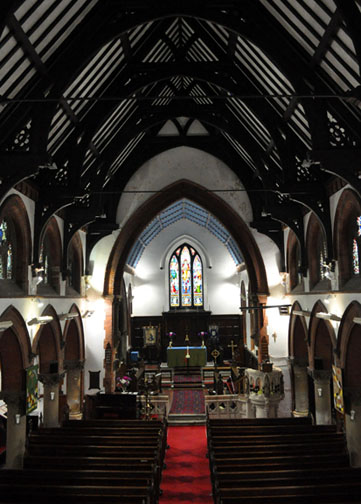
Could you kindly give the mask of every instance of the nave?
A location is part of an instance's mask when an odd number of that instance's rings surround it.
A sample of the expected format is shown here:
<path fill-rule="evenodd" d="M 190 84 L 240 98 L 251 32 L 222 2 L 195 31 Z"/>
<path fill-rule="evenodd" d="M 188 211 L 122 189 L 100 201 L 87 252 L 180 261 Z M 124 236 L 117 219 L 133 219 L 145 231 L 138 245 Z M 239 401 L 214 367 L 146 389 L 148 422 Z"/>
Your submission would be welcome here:
<path fill-rule="evenodd" d="M 351 479 L 361 464 L 361 187 L 360 0 L 75 0 L 1 0 L 0 5 L 0 461 L 3 471 L 22 471 L 36 432 L 63 428 L 69 422 L 105 421 L 166 422 L 169 428 L 204 427 L 207 421 L 271 421 L 275 418 L 311 422 L 311 430 L 336 430 L 337 441 L 329 443 L 338 471 Z M 143 472 L 141 499 L 156 499 L 162 449 L 149 441 L 156 467 L 153 477 Z M 241 475 L 233 488 L 228 477 L 211 482 L 215 500 L 235 499 L 241 490 Z M 311 456 L 327 470 L 330 457 Z M 268 487 L 266 474 L 261 478 L 266 500 Z M 49 434 L 60 451 L 59 435 Z M 114 447 L 105 445 L 106 460 Z M 320 466 L 320 480 L 329 485 Z M 111 484 L 107 498 L 117 491 Z"/>

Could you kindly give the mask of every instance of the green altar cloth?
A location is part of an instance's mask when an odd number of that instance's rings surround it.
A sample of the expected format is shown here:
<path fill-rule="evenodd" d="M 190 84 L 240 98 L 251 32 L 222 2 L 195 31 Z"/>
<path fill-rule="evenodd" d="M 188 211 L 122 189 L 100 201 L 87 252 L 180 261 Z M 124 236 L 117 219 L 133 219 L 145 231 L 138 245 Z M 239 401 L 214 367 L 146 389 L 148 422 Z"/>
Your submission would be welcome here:
<path fill-rule="evenodd" d="M 167 363 L 168 367 L 183 367 L 187 366 L 187 361 L 189 361 L 188 365 L 192 367 L 193 366 L 197 366 L 204 367 L 207 363 L 207 351 L 206 347 L 194 347 L 190 346 L 189 348 L 188 346 L 190 358 L 186 360 L 187 347 L 172 347 L 167 349 Z"/>

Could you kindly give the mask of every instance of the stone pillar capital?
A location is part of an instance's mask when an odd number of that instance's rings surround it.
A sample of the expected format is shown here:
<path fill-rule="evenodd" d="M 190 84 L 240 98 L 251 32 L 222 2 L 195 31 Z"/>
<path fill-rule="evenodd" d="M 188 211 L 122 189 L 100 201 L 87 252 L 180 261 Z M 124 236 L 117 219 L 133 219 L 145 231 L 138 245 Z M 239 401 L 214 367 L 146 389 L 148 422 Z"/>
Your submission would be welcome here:
<path fill-rule="evenodd" d="M 84 369 L 84 361 L 71 360 L 68 360 L 64 361 L 64 367 L 66 371 L 73 370 L 78 370 L 80 371 Z"/>
<path fill-rule="evenodd" d="M 0 398 L 6 402 L 8 409 L 11 407 L 17 410 L 23 414 L 25 411 L 25 392 L 19 391 L 21 392 L 15 391 L 4 391 L 0 392 Z"/>
<path fill-rule="evenodd" d="M 65 371 L 61 373 L 47 373 L 39 374 L 38 377 L 39 381 L 41 382 L 45 385 L 53 386 L 59 384 L 63 379 L 65 375 Z"/>
<path fill-rule="evenodd" d="M 330 370 L 316 370 L 309 368 L 308 369 L 308 374 L 312 377 L 314 381 L 321 381 L 325 382 L 330 381 L 331 377 L 332 374 Z"/>
<path fill-rule="evenodd" d="M 357 387 L 344 387 L 343 392 L 343 396 L 344 394 L 345 401 L 348 405 L 357 406 L 361 406 L 361 390 Z"/>

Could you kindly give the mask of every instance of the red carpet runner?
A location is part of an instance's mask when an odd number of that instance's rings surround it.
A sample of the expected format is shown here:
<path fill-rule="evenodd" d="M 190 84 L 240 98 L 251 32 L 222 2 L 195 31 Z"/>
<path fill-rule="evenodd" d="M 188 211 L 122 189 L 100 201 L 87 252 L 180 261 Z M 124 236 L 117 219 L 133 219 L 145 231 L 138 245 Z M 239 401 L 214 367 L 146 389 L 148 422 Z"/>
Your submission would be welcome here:
<path fill-rule="evenodd" d="M 170 426 L 168 429 L 168 445 L 171 447 L 167 450 L 165 461 L 167 467 L 163 472 L 163 476 L 161 486 L 163 493 L 159 502 L 161 504 L 212 504 L 213 502 L 208 458 L 206 458 L 207 449 L 206 434 L 206 430 L 205 426 Z"/>
<path fill-rule="evenodd" d="M 172 404 L 170 412 L 172 414 L 205 414 L 205 403 L 204 394 L 202 389 L 190 390 L 184 389 L 186 390 L 174 390 Z"/>

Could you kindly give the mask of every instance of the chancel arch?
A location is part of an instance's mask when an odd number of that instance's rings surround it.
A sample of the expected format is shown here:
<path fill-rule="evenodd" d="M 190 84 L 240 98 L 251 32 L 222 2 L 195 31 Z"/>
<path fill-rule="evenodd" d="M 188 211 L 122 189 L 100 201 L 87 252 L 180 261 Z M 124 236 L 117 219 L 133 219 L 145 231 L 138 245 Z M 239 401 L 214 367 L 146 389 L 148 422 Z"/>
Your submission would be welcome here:
<path fill-rule="evenodd" d="M 104 294 L 114 294 L 118 291 L 125 263 L 132 247 L 141 231 L 158 213 L 178 199 L 186 198 L 198 204 L 209 211 L 222 222 L 227 223 L 227 228 L 239 247 L 245 262 L 253 292 L 267 294 L 268 288 L 263 261 L 256 243 L 246 224 L 234 211 L 231 207 L 215 194 L 192 182 L 185 180 L 180 180 L 151 197 L 142 205 L 138 209 L 131 218 L 127 221 L 117 239 L 110 256 L 106 270 L 104 286 Z"/>

